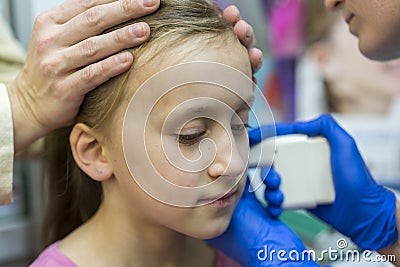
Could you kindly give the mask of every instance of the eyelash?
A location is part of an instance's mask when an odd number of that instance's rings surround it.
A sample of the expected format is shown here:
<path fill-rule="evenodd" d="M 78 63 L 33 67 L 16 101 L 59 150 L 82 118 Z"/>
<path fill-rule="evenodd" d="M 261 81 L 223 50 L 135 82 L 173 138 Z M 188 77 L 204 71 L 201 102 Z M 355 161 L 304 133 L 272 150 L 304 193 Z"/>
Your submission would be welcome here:
<path fill-rule="evenodd" d="M 180 143 L 186 145 L 192 145 L 200 141 L 200 137 L 204 136 L 206 133 L 206 131 L 196 133 L 187 135 L 178 135 L 177 138 L 179 142 Z"/>
<path fill-rule="evenodd" d="M 189 145 L 187 146 L 193 145 L 200 141 L 201 137 L 203 137 L 206 133 L 206 131 L 202 131 L 197 133 L 185 135 L 177 135 L 178 142 L 184 145 Z M 244 128 L 250 129 L 252 128 L 249 124 L 245 123 L 247 124 L 240 124 L 239 126 L 244 126 Z M 236 132 L 239 132 L 243 130 L 243 128 L 242 127 L 239 129 L 232 129 Z"/>

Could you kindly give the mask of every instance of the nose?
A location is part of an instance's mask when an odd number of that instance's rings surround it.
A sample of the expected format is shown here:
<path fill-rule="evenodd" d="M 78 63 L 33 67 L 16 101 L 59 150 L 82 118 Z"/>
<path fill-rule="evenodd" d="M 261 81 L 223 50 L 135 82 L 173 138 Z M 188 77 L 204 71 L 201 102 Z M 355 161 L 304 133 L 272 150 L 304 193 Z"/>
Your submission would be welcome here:
<path fill-rule="evenodd" d="M 242 174 L 246 165 L 244 160 L 242 156 L 247 158 L 245 151 L 240 151 L 234 137 L 232 136 L 229 137 L 227 133 L 225 133 L 225 136 L 217 141 L 217 150 L 215 158 L 213 162 L 208 169 L 209 176 L 215 179 L 221 176 L 225 176 L 227 177 L 234 178 Z"/>
<path fill-rule="evenodd" d="M 336 10 L 340 9 L 343 4 L 346 1 L 344 0 L 325 0 L 325 5 L 327 9 L 332 10 Z"/>

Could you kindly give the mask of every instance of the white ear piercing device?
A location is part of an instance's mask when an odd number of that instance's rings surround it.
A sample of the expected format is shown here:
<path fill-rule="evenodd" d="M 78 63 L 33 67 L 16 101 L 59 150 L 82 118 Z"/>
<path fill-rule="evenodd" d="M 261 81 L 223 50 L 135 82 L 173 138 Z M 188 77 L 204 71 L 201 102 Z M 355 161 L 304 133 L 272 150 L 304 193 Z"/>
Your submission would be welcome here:
<path fill-rule="evenodd" d="M 266 139 L 251 148 L 249 158 L 249 167 L 264 167 L 272 165 L 281 178 L 280 190 L 284 193 L 284 199 L 282 207 L 287 209 L 298 208 L 312 208 L 322 204 L 332 204 L 335 198 L 335 193 L 331 168 L 329 144 L 325 138 L 321 137 L 309 137 L 305 135 L 293 134 Z M 265 155 L 271 155 L 271 149 L 275 149 L 275 154 L 272 163 L 270 157 Z M 258 169 L 254 175 L 261 175 Z"/>

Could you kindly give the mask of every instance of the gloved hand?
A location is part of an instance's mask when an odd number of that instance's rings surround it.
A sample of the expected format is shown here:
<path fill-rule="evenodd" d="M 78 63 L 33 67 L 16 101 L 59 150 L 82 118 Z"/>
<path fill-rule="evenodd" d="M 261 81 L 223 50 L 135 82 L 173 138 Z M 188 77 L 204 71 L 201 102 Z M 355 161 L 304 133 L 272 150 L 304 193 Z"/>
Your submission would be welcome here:
<path fill-rule="evenodd" d="M 261 169 L 260 177 L 262 181 L 265 186 L 264 197 L 267 201 L 268 205 L 266 209 L 271 217 L 277 219 L 281 215 L 282 211 L 281 205 L 282 205 L 284 198 L 282 191 L 281 192 L 279 188 L 281 181 L 280 177 L 272 167 L 265 167 Z M 270 137 L 276 133 L 275 128 L 266 125 L 263 129 L 265 134 L 263 137 L 264 139 Z M 257 144 L 263 140 L 261 138 L 249 138 L 249 143 L 251 147 Z M 249 177 L 251 180 L 250 169 L 249 171 Z M 250 130 L 248 133 L 250 137 L 250 132 L 255 132 Z M 254 186 L 254 183 L 251 184 Z"/>
<path fill-rule="evenodd" d="M 279 188 L 281 179 L 278 173 L 271 167 L 266 167 L 261 169 L 260 175 L 264 185 L 265 185 L 264 197 L 267 202 L 266 210 L 272 218 L 277 219 L 281 214 L 283 210 L 281 206 L 284 200 L 284 196 L 282 192 Z"/>
<path fill-rule="evenodd" d="M 309 261 L 307 256 L 303 260 L 300 253 L 306 249 L 301 240 L 283 222 L 271 218 L 255 197 L 254 193 L 249 192 L 249 183 L 247 183 L 244 193 L 235 210 L 229 226 L 226 232 L 218 237 L 207 241 L 212 245 L 244 266 L 248 267 L 259 266 L 288 266 L 292 267 L 303 266 L 320 266 L 314 262 Z M 280 250 L 285 251 L 285 255 L 281 253 L 279 259 L 278 254 Z M 290 250 L 300 252 L 295 254 L 289 254 Z M 295 259 L 297 254 L 300 260 L 293 261 L 293 256 Z M 288 256 L 292 255 L 292 259 Z"/>
<path fill-rule="evenodd" d="M 352 137 L 340 127 L 334 119 L 328 115 L 324 115 L 312 121 L 306 122 L 288 123 L 276 124 L 277 135 L 283 135 L 296 133 L 311 136 L 323 136 L 329 141 L 331 153 L 331 165 L 336 195 L 334 203 L 329 205 L 321 205 L 314 209 L 310 210 L 315 215 L 352 239 L 360 248 L 374 250 L 380 249 L 388 246 L 394 243 L 398 238 L 395 215 L 396 205 L 396 199 L 393 193 L 375 182 L 371 175 L 362 158 Z M 256 142 L 260 140 L 263 132 L 263 126 L 248 133 L 251 141 Z"/>

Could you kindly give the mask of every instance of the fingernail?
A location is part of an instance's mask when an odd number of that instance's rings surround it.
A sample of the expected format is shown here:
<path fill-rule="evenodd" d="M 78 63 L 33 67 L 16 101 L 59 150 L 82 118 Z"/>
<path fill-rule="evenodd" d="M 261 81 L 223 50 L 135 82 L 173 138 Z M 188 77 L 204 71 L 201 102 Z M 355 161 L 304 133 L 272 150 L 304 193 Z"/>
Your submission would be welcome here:
<path fill-rule="evenodd" d="M 131 26 L 131 30 L 134 34 L 137 37 L 141 37 L 145 35 L 145 31 L 144 26 L 140 23 L 138 24 L 136 24 Z"/>
<path fill-rule="evenodd" d="M 156 4 L 156 0 L 143 0 L 143 6 L 146 7 L 151 7 L 155 5 Z"/>
<path fill-rule="evenodd" d="M 121 53 L 117 55 L 116 59 L 118 63 L 125 63 L 129 60 L 128 59 L 127 53 Z"/>

